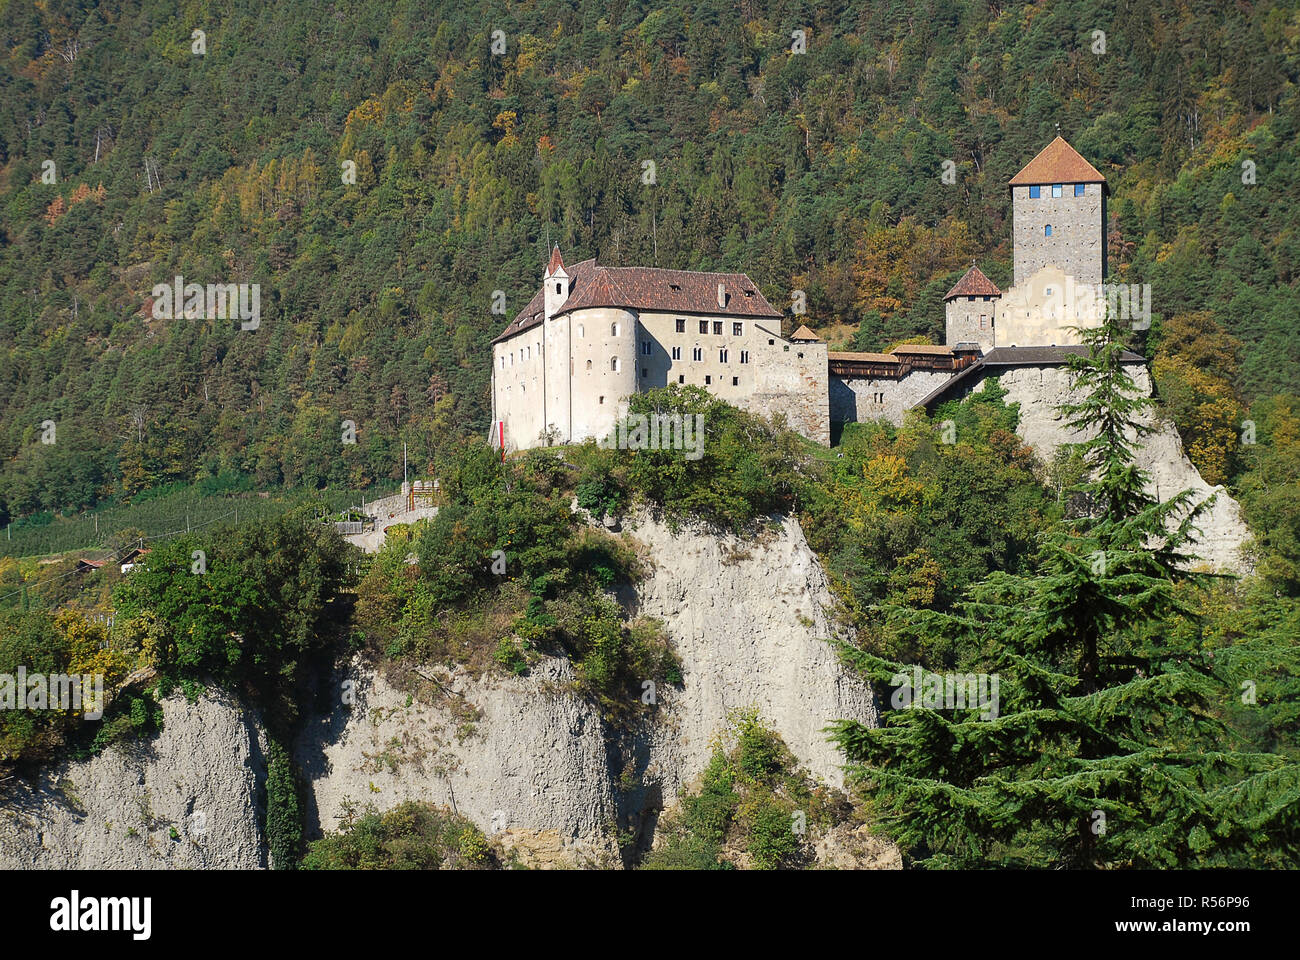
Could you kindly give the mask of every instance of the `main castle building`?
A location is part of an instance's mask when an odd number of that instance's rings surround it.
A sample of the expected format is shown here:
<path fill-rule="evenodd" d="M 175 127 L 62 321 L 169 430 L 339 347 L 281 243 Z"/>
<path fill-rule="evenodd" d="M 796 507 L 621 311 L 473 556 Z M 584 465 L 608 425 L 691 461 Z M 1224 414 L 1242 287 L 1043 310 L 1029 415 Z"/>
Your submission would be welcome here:
<path fill-rule="evenodd" d="M 534 297 L 493 342 L 492 402 L 508 450 L 604 438 L 622 417 L 633 394 L 672 383 L 699 385 L 736 406 L 770 417 L 780 412 L 792 428 L 820 443 L 829 443 L 831 423 L 886 419 L 900 424 L 906 411 L 970 389 L 984 376 L 1013 367 L 1058 367 L 1081 348 L 1075 327 L 1096 324 L 1092 292 L 1106 279 L 1105 225 L 1107 189 L 1105 178 L 1059 136 L 1011 179 L 1014 285 L 1003 292 L 974 265 L 945 296 L 945 344 L 900 346 L 887 354 L 834 352 L 805 326 L 783 337 L 781 312 L 772 307 L 747 275 L 601 265 L 590 259 L 566 267 L 557 245 Z"/>

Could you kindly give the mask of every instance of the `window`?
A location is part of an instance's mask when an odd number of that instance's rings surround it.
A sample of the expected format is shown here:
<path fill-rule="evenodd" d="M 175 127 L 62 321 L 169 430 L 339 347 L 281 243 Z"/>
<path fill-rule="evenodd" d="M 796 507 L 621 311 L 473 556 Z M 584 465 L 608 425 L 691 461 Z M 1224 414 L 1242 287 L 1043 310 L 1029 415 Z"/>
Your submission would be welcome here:
<path fill-rule="evenodd" d="M 710 386 L 711 382 L 711 377 L 712 376 L 706 375 L 705 380 L 705 384 Z"/>
<path fill-rule="evenodd" d="M 602 405 L 604 404 L 604 400 L 605 398 L 603 395 L 599 397 L 599 404 Z"/>
<path fill-rule="evenodd" d="M 521 393 L 525 393 L 526 391 L 526 384 L 521 382 Z"/>
<path fill-rule="evenodd" d="M 1051 196 L 1054 198 L 1060 198 L 1062 195 L 1062 184 L 1053 184 L 1052 187 Z"/>
<path fill-rule="evenodd" d="M 586 362 L 586 368 L 587 370 L 591 370 L 593 365 L 591 360 L 589 358 Z"/>
<path fill-rule="evenodd" d="M 1051 237 L 1053 234 L 1053 229 L 1051 225 L 1047 224 L 1044 228 L 1044 237 Z"/>
<path fill-rule="evenodd" d="M 739 384 L 739 378 L 733 376 L 732 379 L 732 386 L 738 386 Z"/>
<path fill-rule="evenodd" d="M 739 361 L 741 364 L 745 364 L 749 363 L 749 352 L 744 350 L 740 351 Z"/>
<path fill-rule="evenodd" d="M 702 361 L 702 348 L 697 346 L 698 347 L 693 348 L 693 361 L 697 362 Z"/>
<path fill-rule="evenodd" d="M 677 333 L 685 333 L 686 322 L 685 319 L 679 318 L 675 322 L 675 329 Z"/>
<path fill-rule="evenodd" d="M 620 333 L 619 323 L 612 323 L 611 326 L 611 337 L 618 337 Z"/>
<path fill-rule="evenodd" d="M 975 296 L 969 296 L 968 299 L 969 302 L 973 302 L 977 299 L 976 298 Z"/>
<path fill-rule="evenodd" d="M 643 340 L 641 343 L 641 353 L 644 355 L 651 355 L 651 342 L 647 340 Z"/>
<path fill-rule="evenodd" d="M 699 320 L 699 334 L 708 334 L 708 320 Z"/>
<path fill-rule="evenodd" d="M 980 315 L 979 320 L 979 329 L 983 330 L 987 328 L 987 315 Z"/>
<path fill-rule="evenodd" d="M 723 331 L 723 321 L 713 321 L 712 328 L 713 326 L 713 335 L 722 335 Z"/>
<path fill-rule="evenodd" d="M 577 324 L 577 335 L 580 339 L 584 337 L 584 324 Z"/>
<path fill-rule="evenodd" d="M 1085 185 L 1081 183 L 1074 185 L 1074 196 L 1076 197 L 1085 196 Z"/>
<path fill-rule="evenodd" d="M 783 346 L 784 353 L 785 352 L 789 352 L 789 346 L 788 344 Z"/>
<path fill-rule="evenodd" d="M 642 366 L 641 371 L 641 377 L 644 378 L 648 377 L 648 369 Z"/>
<path fill-rule="evenodd" d="M 797 355 L 798 359 L 802 359 L 805 357 L 804 356 L 803 352 L 799 352 Z"/>
<path fill-rule="evenodd" d="M 1041 197 L 1041 186 L 1030 186 L 1029 193 L 1030 198 L 1037 199 Z"/>
<path fill-rule="evenodd" d="M 555 291 L 557 295 L 561 294 L 561 283 L 557 281 Z"/>
<path fill-rule="evenodd" d="M 680 384 L 684 384 L 685 380 L 684 375 L 679 375 L 678 382 Z"/>
<path fill-rule="evenodd" d="M 728 351 L 725 349 L 719 349 L 719 363 L 728 363 Z"/>
<path fill-rule="evenodd" d="M 675 361 L 680 361 L 681 357 L 681 346 L 675 346 L 670 349 L 672 349 L 671 358 Z"/>
<path fill-rule="evenodd" d="M 743 322 L 733 322 L 732 327 L 732 335 L 738 337 L 743 335 Z"/>
<path fill-rule="evenodd" d="M 775 343 L 774 339 L 769 339 L 768 344 L 769 342 L 769 346 L 771 346 Z"/>

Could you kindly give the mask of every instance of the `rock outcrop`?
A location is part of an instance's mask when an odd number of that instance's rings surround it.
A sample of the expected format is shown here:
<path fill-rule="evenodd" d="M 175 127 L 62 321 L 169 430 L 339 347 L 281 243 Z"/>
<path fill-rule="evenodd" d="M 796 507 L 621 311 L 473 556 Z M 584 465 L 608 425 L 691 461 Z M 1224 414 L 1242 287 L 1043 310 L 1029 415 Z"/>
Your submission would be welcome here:
<path fill-rule="evenodd" d="M 806 770 L 833 786 L 843 786 L 842 758 L 823 730 L 835 719 L 848 718 L 873 727 L 879 722 L 871 688 L 842 667 L 830 642 L 834 630 L 829 616 L 833 603 L 827 579 L 796 521 L 784 518 L 777 531 L 754 540 L 688 530 L 673 534 L 664 523 L 641 516 L 631 534 L 647 546 L 652 570 L 636 591 L 636 612 L 662 621 L 683 666 L 683 684 L 661 696 L 664 706 L 651 731 L 644 775 L 661 784 L 666 804 L 705 767 L 712 753 L 711 738 L 726 726 L 728 710 L 754 708 L 780 735 Z"/>
<path fill-rule="evenodd" d="M 254 716 L 226 697 L 205 694 L 192 704 L 179 695 L 163 700 L 164 729 L 151 741 L 111 747 L 85 761 L 66 760 L 47 769 L 34 784 L 16 777 L 4 784 L 0 804 L 0 869 L 121 869 L 198 868 L 249 869 L 267 866 L 267 853 L 259 827 L 265 770 L 266 741 Z"/>
<path fill-rule="evenodd" d="M 1137 466 L 1149 474 L 1148 493 L 1164 499 L 1190 488 L 1197 503 L 1215 495 L 1214 503 L 1197 521 L 1202 533 L 1194 545 L 1198 556 L 1217 571 L 1241 574 L 1250 572 L 1242 548 L 1250 536 L 1238 504 L 1222 486 L 1210 487 L 1187 457 L 1174 424 L 1148 413 L 1141 421 L 1156 428 L 1137 443 Z M 1063 366 L 1012 368 L 999 375 L 1000 385 L 1008 391 L 1004 402 L 1020 404 L 1019 434 L 1039 455 L 1044 462 L 1049 462 L 1059 445 L 1083 441 L 1084 437 L 1071 429 L 1057 407 L 1064 402 L 1078 402 L 1080 398 L 1071 388 L 1069 370 Z M 1146 367 L 1137 367 L 1128 370 L 1142 395 L 1149 395 L 1152 387 Z"/>

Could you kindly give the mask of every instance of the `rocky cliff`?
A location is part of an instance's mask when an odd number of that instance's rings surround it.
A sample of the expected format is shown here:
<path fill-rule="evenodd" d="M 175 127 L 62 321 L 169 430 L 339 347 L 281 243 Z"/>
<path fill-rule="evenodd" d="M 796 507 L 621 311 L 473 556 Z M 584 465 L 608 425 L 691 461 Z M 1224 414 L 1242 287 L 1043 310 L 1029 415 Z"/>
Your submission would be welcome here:
<path fill-rule="evenodd" d="M 266 741 L 255 715 L 224 696 L 202 695 L 193 705 L 180 695 L 163 700 L 164 728 L 152 741 L 111 748 L 86 761 L 66 761 L 49 768 L 36 783 L 15 778 L 4 785 L 0 801 L 0 869 L 44 868 L 179 869 L 209 868 L 248 869 L 267 866 L 267 853 L 259 825 L 264 813 L 260 806 L 266 768 Z"/>
<path fill-rule="evenodd" d="M 682 662 L 682 683 L 656 691 L 655 703 L 631 729 L 612 729 L 593 704 L 573 693 L 573 671 L 567 660 L 545 657 L 523 677 L 416 667 L 435 696 L 409 696 L 397 682 L 355 660 L 324 681 L 323 710 L 308 717 L 294 751 L 305 778 L 309 833 L 334 830 L 349 808 L 388 809 L 407 799 L 421 799 L 455 808 L 532 865 L 618 865 L 617 832 L 631 830 L 644 845 L 652 839 L 658 815 L 701 773 L 732 708 L 756 708 L 812 774 L 834 785 L 842 783 L 839 758 L 822 729 L 838 717 L 877 723 L 871 690 L 839 666 L 832 647 L 827 580 L 796 522 L 785 519 L 756 540 L 681 531 L 642 515 L 624 535 L 637 540 L 649 574 L 624 600 L 633 612 L 662 620 Z M 0 867 L 259 867 L 268 862 L 258 826 L 265 767 L 265 742 L 253 717 L 223 697 L 206 697 L 191 705 L 176 697 L 165 703 L 165 730 L 150 743 L 59 765 L 38 784 L 7 791 L 0 823 L 8 837 L 0 848 Z M 875 844 L 839 839 L 822 843 L 842 863 L 847 849 L 866 851 L 855 861 L 898 865 Z"/>
<path fill-rule="evenodd" d="M 1238 503 L 1229 496 L 1225 488 L 1208 485 L 1187 457 L 1175 425 L 1150 413 L 1140 419 L 1155 429 L 1137 445 L 1137 466 L 1149 474 L 1148 492 L 1158 498 L 1167 498 L 1189 488 L 1196 503 L 1215 497 L 1213 504 L 1197 523 L 1202 531 L 1194 547 L 1199 557 L 1218 571 L 1242 574 L 1249 572 L 1249 564 L 1241 549 L 1250 537 Z M 1080 398 L 1071 388 L 1069 371 L 1063 367 L 1012 368 L 999 375 L 999 382 L 1008 392 L 1004 402 L 1020 404 L 1019 435 L 1048 463 L 1059 445 L 1079 442 L 1086 438 L 1069 428 L 1066 418 L 1057 409 L 1062 402 L 1078 402 Z M 1128 370 L 1143 396 L 1151 394 L 1150 375 L 1144 366 Z"/>

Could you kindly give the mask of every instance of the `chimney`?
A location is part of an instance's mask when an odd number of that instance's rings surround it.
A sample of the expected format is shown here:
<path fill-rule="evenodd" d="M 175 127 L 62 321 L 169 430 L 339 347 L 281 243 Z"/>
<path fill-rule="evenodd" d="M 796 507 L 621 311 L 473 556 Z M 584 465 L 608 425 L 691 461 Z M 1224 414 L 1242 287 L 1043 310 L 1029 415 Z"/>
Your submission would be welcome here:
<path fill-rule="evenodd" d="M 718 286 L 717 298 L 719 307 L 725 309 L 727 302 L 727 296 L 725 286 L 723 283 L 719 283 Z"/>

